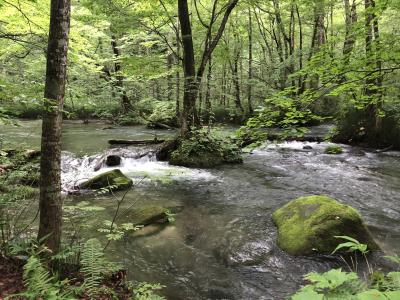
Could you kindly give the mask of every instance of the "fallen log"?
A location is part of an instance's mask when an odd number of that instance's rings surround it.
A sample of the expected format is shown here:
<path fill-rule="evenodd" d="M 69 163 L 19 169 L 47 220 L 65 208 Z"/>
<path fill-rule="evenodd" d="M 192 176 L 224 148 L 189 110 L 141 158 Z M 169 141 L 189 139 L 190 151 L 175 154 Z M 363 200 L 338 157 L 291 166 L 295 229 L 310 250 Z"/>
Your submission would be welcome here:
<path fill-rule="evenodd" d="M 394 148 L 393 145 L 391 145 L 383 149 L 378 149 L 373 152 L 377 153 L 381 153 L 389 151 L 393 149 Z"/>
<path fill-rule="evenodd" d="M 108 140 L 108 143 L 111 145 L 149 145 L 160 144 L 165 142 L 165 140 L 155 139 L 157 138 L 150 140 L 132 140 L 118 139 L 114 139 Z"/>

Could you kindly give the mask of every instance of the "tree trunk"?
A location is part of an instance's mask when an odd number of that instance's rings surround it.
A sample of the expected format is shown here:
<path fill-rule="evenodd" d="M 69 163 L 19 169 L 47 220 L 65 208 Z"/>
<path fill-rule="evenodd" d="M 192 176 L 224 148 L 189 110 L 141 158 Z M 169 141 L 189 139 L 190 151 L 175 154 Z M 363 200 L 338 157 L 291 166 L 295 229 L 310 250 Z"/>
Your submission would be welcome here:
<path fill-rule="evenodd" d="M 41 171 L 40 184 L 40 216 L 38 236 L 38 240 L 51 250 L 53 255 L 59 252 L 60 248 L 62 219 L 61 176 L 61 140 L 62 114 L 64 102 L 67 62 L 68 45 L 71 7 L 70 0 L 51 0 L 50 23 L 47 54 L 46 79 L 44 96 L 45 100 L 42 127 L 41 157 L 40 164 Z"/>
<path fill-rule="evenodd" d="M 180 107 L 180 76 L 179 67 L 176 72 L 176 119 L 177 119 L 179 123 L 181 118 Z M 177 50 L 176 51 L 177 56 L 176 59 L 178 65 L 182 64 L 181 63 L 180 59 L 181 47 L 179 31 L 180 25 L 178 20 L 176 35 Z"/>
<path fill-rule="evenodd" d="M 349 57 L 352 52 L 354 48 L 355 42 L 355 35 L 353 32 L 354 28 L 353 28 L 357 21 L 356 5 L 355 0 L 353 0 L 353 2 L 351 6 L 350 5 L 350 0 L 344 0 L 345 14 L 345 25 L 346 29 L 345 34 L 345 39 L 343 47 L 343 53 L 345 61 L 345 64 L 347 64 L 349 60 Z"/>
<path fill-rule="evenodd" d="M 248 14 L 249 15 L 248 32 L 249 45 L 248 52 L 248 85 L 247 89 L 248 103 L 249 115 L 252 115 L 254 111 L 253 112 L 252 95 L 252 89 L 253 69 L 253 32 L 252 25 L 253 27 L 252 20 L 252 13 L 250 8 L 249 7 Z"/>
<path fill-rule="evenodd" d="M 121 96 L 121 102 L 122 108 L 124 112 L 127 112 L 132 109 L 132 106 L 126 93 L 123 82 L 124 81 L 124 77 L 122 73 L 122 67 L 120 62 L 119 59 L 121 55 L 121 52 L 117 44 L 117 40 L 116 36 L 112 35 L 112 39 L 111 44 L 114 55 L 115 56 L 114 69 L 116 80 L 116 84 L 115 84 Z"/>
<path fill-rule="evenodd" d="M 183 48 L 183 55 L 184 81 L 184 88 L 183 107 L 181 121 L 181 133 L 184 137 L 189 132 L 191 127 L 195 124 L 196 114 L 196 110 L 195 108 L 197 92 L 198 91 L 195 74 L 195 60 L 190 17 L 187 0 L 178 0 L 178 12 L 181 28 L 181 32 Z"/>
<path fill-rule="evenodd" d="M 187 135 L 191 127 L 199 125 L 199 120 L 196 113 L 196 100 L 202 78 L 207 64 L 212 54 L 219 42 L 225 29 L 226 24 L 232 11 L 237 4 L 239 0 L 232 0 L 227 4 L 219 27 L 215 35 L 211 40 L 209 46 L 204 49 L 197 71 L 197 73 L 195 67 L 195 60 L 191 24 L 187 0 L 178 0 L 178 16 L 180 21 L 183 49 L 183 65 L 185 81 L 184 82 L 184 90 L 183 109 L 181 119 L 181 135 Z M 210 32 L 215 19 L 212 19 L 209 28 Z M 218 0 L 214 0 L 214 4 L 216 5 Z"/>

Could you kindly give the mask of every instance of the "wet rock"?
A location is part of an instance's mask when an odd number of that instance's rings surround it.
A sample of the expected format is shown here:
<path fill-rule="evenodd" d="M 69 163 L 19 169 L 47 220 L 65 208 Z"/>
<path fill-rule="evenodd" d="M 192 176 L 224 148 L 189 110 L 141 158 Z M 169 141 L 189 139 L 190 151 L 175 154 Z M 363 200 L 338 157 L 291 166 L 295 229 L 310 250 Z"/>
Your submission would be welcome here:
<path fill-rule="evenodd" d="M 41 153 L 41 152 L 42 151 L 38 150 L 29 149 L 25 151 L 24 156 L 27 159 L 31 159 L 39 157 Z"/>
<path fill-rule="evenodd" d="M 106 157 L 105 164 L 110 167 L 114 166 L 117 166 L 121 164 L 121 157 L 117 155 L 109 155 Z"/>
<path fill-rule="evenodd" d="M 312 150 L 313 149 L 312 146 L 308 145 L 303 146 L 303 149 L 306 150 Z"/>
<path fill-rule="evenodd" d="M 109 188 L 115 191 L 129 189 L 133 183 L 131 179 L 127 177 L 118 169 L 115 169 L 110 171 L 100 174 L 89 180 L 79 185 L 79 189 L 99 189 L 111 187 Z"/>
<path fill-rule="evenodd" d="M 163 224 L 168 222 L 168 220 L 167 209 L 164 208 L 160 206 L 147 206 L 149 207 L 144 207 L 134 210 L 132 214 L 130 214 L 130 219 L 132 223 L 136 226 L 141 225 L 146 226 L 152 224 Z"/>
<path fill-rule="evenodd" d="M 278 246 L 292 255 L 308 255 L 314 253 L 331 253 L 341 241 L 334 236 L 348 236 L 356 239 L 362 243 L 367 244 L 370 249 L 375 250 L 379 248 L 371 236 L 368 230 L 364 224 L 360 215 L 355 209 L 347 205 L 342 204 L 333 199 L 326 196 L 310 196 L 299 198 L 291 201 L 287 204 L 273 213 L 273 220 L 278 228 Z"/>
<path fill-rule="evenodd" d="M 350 155 L 355 156 L 365 156 L 366 154 L 363 150 L 356 148 L 352 148 L 349 152 Z"/>

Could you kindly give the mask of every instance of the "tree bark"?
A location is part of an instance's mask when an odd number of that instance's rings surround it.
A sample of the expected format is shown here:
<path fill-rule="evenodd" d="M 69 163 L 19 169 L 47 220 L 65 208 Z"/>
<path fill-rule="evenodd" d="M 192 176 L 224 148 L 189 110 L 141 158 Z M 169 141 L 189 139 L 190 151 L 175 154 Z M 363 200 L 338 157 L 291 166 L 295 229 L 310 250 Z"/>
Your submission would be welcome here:
<path fill-rule="evenodd" d="M 178 0 L 178 12 L 180 23 L 183 48 L 183 57 L 184 81 L 184 88 L 183 107 L 181 119 L 181 135 L 185 136 L 193 125 L 195 125 L 196 111 L 195 107 L 196 101 L 196 95 L 198 90 L 195 71 L 195 60 L 191 26 L 190 17 L 187 0 Z"/>
<path fill-rule="evenodd" d="M 252 115 L 254 111 L 253 112 L 252 95 L 252 89 L 253 69 L 253 32 L 252 25 L 253 27 L 252 18 L 252 13 L 250 7 L 248 10 L 249 21 L 248 19 L 248 39 L 249 43 L 248 48 L 248 82 L 247 91 L 249 115 Z"/>
<path fill-rule="evenodd" d="M 349 56 L 352 52 L 354 48 L 355 42 L 355 35 L 352 31 L 354 30 L 354 24 L 356 24 L 357 20 L 356 4 L 354 0 L 353 1 L 352 5 L 350 7 L 350 0 L 344 0 L 345 14 L 345 39 L 343 47 L 343 53 L 346 64 L 349 60 Z"/>
<path fill-rule="evenodd" d="M 111 44 L 113 52 L 115 57 L 114 68 L 116 82 L 116 86 L 121 96 L 121 105 L 124 112 L 127 112 L 132 109 L 132 106 L 128 97 L 127 96 L 126 90 L 124 88 L 124 77 L 122 73 L 122 68 L 121 64 L 119 60 L 121 55 L 121 52 L 119 48 L 117 43 L 117 39 L 115 35 L 112 35 L 112 39 Z"/>
<path fill-rule="evenodd" d="M 41 157 L 40 164 L 41 169 L 40 188 L 40 216 L 38 236 L 38 240 L 44 244 L 54 254 L 58 253 L 60 249 L 62 218 L 61 175 L 61 140 L 62 114 L 64 102 L 67 64 L 67 59 L 69 35 L 71 6 L 70 0 L 51 0 L 50 23 L 47 54 L 46 79 L 44 96 L 45 100 L 42 127 Z"/>
<path fill-rule="evenodd" d="M 197 94 L 199 90 L 199 86 L 203 77 L 206 66 L 212 54 L 219 42 L 224 31 L 230 15 L 232 11 L 237 4 L 239 0 L 231 0 L 226 6 L 225 11 L 218 29 L 215 35 L 209 44 L 206 42 L 207 45 L 202 54 L 199 66 L 196 73 L 194 51 L 190 15 L 187 0 L 178 0 L 178 16 L 180 21 L 183 49 L 183 53 L 184 85 L 183 107 L 181 119 L 181 135 L 185 136 L 190 130 L 190 128 L 199 124 L 199 120 L 196 111 L 196 102 Z M 207 38 L 210 38 L 211 30 L 212 25 L 215 23 L 215 16 L 212 16 L 209 26 Z M 214 0 L 214 7 L 215 7 L 218 0 Z"/>

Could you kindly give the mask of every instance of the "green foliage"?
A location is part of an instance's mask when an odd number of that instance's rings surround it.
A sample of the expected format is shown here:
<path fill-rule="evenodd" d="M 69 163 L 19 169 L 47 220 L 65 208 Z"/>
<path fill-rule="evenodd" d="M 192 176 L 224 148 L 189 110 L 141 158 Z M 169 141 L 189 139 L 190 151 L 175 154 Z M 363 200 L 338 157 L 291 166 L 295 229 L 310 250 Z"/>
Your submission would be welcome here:
<path fill-rule="evenodd" d="M 26 287 L 26 291 L 22 293 L 12 296 L 15 297 L 24 297 L 24 299 L 30 299 L 35 300 L 40 298 L 44 299 L 55 300 L 66 300 L 73 299 L 71 291 L 67 291 L 67 281 L 58 281 L 55 277 L 51 276 L 49 271 L 45 268 L 40 260 L 36 255 L 31 255 L 24 266 L 24 271 L 23 276 Z"/>
<path fill-rule="evenodd" d="M 303 276 L 310 283 L 299 290 L 296 294 L 291 297 L 292 300 L 321 299 L 333 300 L 340 299 L 369 300 L 377 299 L 388 300 L 396 300 L 400 295 L 400 272 L 390 272 L 386 274 L 379 271 L 369 272 L 369 276 L 361 279 L 357 273 L 353 272 L 344 272 L 340 269 L 333 269 L 322 274 L 313 272 Z M 338 245 L 333 252 L 334 253 L 342 249 L 348 249 L 349 252 L 360 252 L 363 254 L 369 269 L 370 267 L 366 255 L 368 251 L 367 246 L 352 238 L 347 236 L 337 236 L 335 237 L 348 241 Z M 398 256 L 387 258 L 397 263 L 399 263 Z"/>
<path fill-rule="evenodd" d="M 329 300 L 342 299 L 367 300 L 379 299 L 394 300 L 400 295 L 398 280 L 392 278 L 398 278 L 400 272 L 392 272 L 383 277 L 378 291 L 377 284 L 370 280 L 370 281 L 365 282 L 360 279 L 356 273 L 350 273 L 344 272 L 340 269 L 333 269 L 322 274 L 316 273 L 306 274 L 305 279 L 311 282 L 290 298 L 293 300 L 310 299 L 325 299 Z"/>
<path fill-rule="evenodd" d="M 167 209 L 166 211 L 165 209 L 165 214 L 167 217 L 168 222 L 171 223 L 175 222 L 175 215 L 177 214 L 172 213 L 171 210 Z"/>
<path fill-rule="evenodd" d="M 343 248 L 348 249 L 349 252 L 353 252 L 358 251 L 364 255 L 368 253 L 367 246 L 366 244 L 363 244 L 356 240 L 356 239 L 346 236 L 335 236 L 335 238 L 339 238 L 342 239 L 347 240 L 347 242 L 339 244 L 334 250 L 332 253 L 333 254 Z"/>
<path fill-rule="evenodd" d="M 328 154 L 339 154 L 343 153 L 343 148 L 341 146 L 337 145 L 331 145 L 327 147 L 326 146 L 325 153 Z"/>
<path fill-rule="evenodd" d="M 144 124 L 145 122 L 143 118 L 136 112 L 130 112 L 130 113 L 123 115 L 119 116 L 116 121 L 118 125 L 123 126 L 130 126 Z"/>
<path fill-rule="evenodd" d="M 167 299 L 154 293 L 165 287 L 165 286 L 158 284 L 153 284 L 145 282 L 143 282 L 138 284 L 134 289 L 133 287 L 133 295 L 132 300 L 164 300 Z"/>
<path fill-rule="evenodd" d="M 152 112 L 148 118 L 149 123 L 148 126 L 151 127 L 157 127 L 158 124 L 166 125 L 169 126 L 174 127 L 177 125 L 176 114 L 176 110 L 175 103 L 171 102 L 167 102 L 157 101 L 154 105 Z"/>
<path fill-rule="evenodd" d="M 99 240 L 95 239 L 89 239 L 84 245 L 82 250 L 81 259 L 81 271 L 84 275 L 84 279 L 83 288 L 91 295 L 98 293 L 100 285 L 103 280 L 105 275 L 109 274 L 118 270 L 118 266 L 110 262 L 105 259 L 102 246 Z"/>
<path fill-rule="evenodd" d="M 144 226 L 140 225 L 135 225 L 132 223 L 124 223 L 119 225 L 114 222 L 108 220 L 104 220 L 103 223 L 105 227 L 106 228 L 99 228 L 98 231 L 104 233 L 106 233 L 106 238 L 110 241 L 114 241 L 121 240 L 127 233 L 132 231 L 136 231 L 142 228 Z"/>

